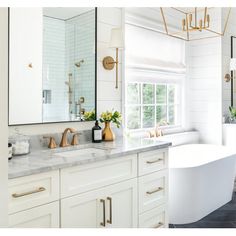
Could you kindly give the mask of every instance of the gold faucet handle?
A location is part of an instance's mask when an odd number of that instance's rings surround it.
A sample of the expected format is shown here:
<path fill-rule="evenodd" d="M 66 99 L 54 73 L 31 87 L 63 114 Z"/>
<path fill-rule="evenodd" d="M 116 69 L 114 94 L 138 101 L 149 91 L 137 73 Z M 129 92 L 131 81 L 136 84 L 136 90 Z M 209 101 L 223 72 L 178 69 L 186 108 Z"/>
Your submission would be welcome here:
<path fill-rule="evenodd" d="M 156 130 L 156 137 L 160 137 L 164 135 L 162 129 L 158 128 Z"/>
<path fill-rule="evenodd" d="M 57 145 L 55 141 L 54 137 L 48 136 L 43 136 L 44 139 L 49 139 L 49 141 L 48 148 L 53 149 L 57 147 Z"/>
<path fill-rule="evenodd" d="M 149 137 L 151 138 L 156 137 L 156 133 L 155 130 L 150 130 L 149 133 Z"/>
<path fill-rule="evenodd" d="M 78 140 L 78 136 L 82 134 L 81 132 L 76 132 L 73 136 L 71 144 L 71 145 L 75 146 L 73 145 L 78 145 L 79 144 Z"/>
<path fill-rule="evenodd" d="M 71 145 L 74 145 L 72 146 L 77 145 L 78 145 L 78 134 L 76 134 L 78 133 L 74 134 L 72 140 Z"/>

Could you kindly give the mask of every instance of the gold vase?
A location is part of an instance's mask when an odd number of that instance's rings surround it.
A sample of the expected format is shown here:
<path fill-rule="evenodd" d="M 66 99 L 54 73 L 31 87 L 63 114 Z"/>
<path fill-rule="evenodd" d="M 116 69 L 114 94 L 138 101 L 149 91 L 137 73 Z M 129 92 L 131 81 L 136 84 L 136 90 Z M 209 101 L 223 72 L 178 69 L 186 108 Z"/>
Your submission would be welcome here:
<path fill-rule="evenodd" d="M 111 122 L 105 122 L 105 128 L 103 129 L 102 136 L 104 141 L 114 141 L 115 137 L 115 136 L 111 128 L 110 123 Z"/>

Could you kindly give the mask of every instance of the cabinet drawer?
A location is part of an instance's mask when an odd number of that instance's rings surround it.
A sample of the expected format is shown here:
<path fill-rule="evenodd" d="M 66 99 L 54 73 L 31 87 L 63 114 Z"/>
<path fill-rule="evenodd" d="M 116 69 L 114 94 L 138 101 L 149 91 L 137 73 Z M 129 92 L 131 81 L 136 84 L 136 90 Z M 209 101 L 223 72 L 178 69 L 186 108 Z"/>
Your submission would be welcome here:
<path fill-rule="evenodd" d="M 131 155 L 125 157 L 117 158 L 114 160 L 108 160 L 90 164 L 63 169 L 61 171 L 61 196 L 62 198 L 74 195 L 80 193 L 95 189 L 118 182 L 132 178 L 137 177 L 137 155 Z"/>
<path fill-rule="evenodd" d="M 146 212 L 139 216 L 139 228 L 168 228 L 168 220 L 167 209 L 165 205 L 163 205 Z"/>
<path fill-rule="evenodd" d="M 168 192 L 168 170 L 163 170 L 147 175 L 138 178 L 139 194 L 139 213 L 142 213 L 148 210 L 150 210 L 166 202 L 167 202 Z"/>
<path fill-rule="evenodd" d="M 154 172 L 159 170 L 167 168 L 168 164 L 168 150 L 166 149 L 160 149 L 162 150 L 158 150 L 140 153 L 137 155 L 139 155 L 138 159 L 139 163 L 138 162 L 139 168 L 138 166 L 139 172 L 139 176 Z"/>
<path fill-rule="evenodd" d="M 31 208 L 37 206 L 51 202 L 59 199 L 59 170 L 50 172 L 39 174 L 12 179 L 9 180 L 9 214 L 13 213 Z"/>
<path fill-rule="evenodd" d="M 59 226 L 59 201 L 37 207 L 24 211 L 19 212 L 11 215 L 9 215 L 9 227 L 16 228 L 58 228 Z"/>

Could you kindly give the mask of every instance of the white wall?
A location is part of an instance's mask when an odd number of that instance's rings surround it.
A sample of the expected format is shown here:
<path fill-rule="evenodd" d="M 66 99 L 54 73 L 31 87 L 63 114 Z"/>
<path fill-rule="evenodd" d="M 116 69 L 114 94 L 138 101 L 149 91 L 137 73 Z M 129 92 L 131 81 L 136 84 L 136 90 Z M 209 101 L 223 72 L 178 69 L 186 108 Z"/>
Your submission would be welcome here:
<path fill-rule="evenodd" d="M 188 107 L 190 127 L 199 131 L 200 133 L 200 142 L 204 143 L 221 144 L 222 140 L 222 95 L 222 78 L 221 57 L 222 59 L 221 50 L 221 36 L 216 38 L 212 38 L 194 41 L 190 41 L 188 44 L 188 93 L 187 97 L 188 101 Z M 218 8 L 216 13 L 218 17 L 217 16 L 218 25 L 221 26 L 221 10 Z"/>
<path fill-rule="evenodd" d="M 108 43 L 110 39 L 110 32 L 112 28 L 121 27 L 122 25 L 122 8 L 104 8 L 98 8 L 98 21 L 97 44 L 98 48 L 97 79 L 97 104 L 98 114 L 105 110 L 114 108 L 121 112 L 122 108 L 122 104 L 121 100 L 122 94 L 122 85 L 121 81 L 122 69 L 122 63 L 119 64 L 119 88 L 115 90 L 115 70 L 109 71 L 104 69 L 102 65 L 102 61 L 105 56 L 111 56 L 115 58 L 115 50 L 108 48 Z M 37 134 L 62 132 L 66 127 L 71 126 L 80 130 L 90 129 L 94 124 L 94 122 L 87 122 L 83 123 L 77 122 L 75 123 L 47 124 L 39 125 L 31 125 L 11 127 L 9 129 L 10 133 L 14 133 L 16 129 L 22 133 L 30 135 Z M 122 62 L 122 51 L 119 55 L 120 62 Z"/>
<path fill-rule="evenodd" d="M 0 8 L 0 110 L 1 108 L 0 115 L 0 227 L 7 227 L 7 218 L 8 212 L 7 214 L 8 198 L 7 178 L 8 172 L 8 163 L 7 159 L 8 153 L 7 145 L 8 129 L 7 125 L 8 125 L 7 117 L 8 111 L 8 103 L 7 99 L 8 99 L 7 93 L 8 89 L 7 87 L 8 75 L 8 21 L 8 8 Z"/>

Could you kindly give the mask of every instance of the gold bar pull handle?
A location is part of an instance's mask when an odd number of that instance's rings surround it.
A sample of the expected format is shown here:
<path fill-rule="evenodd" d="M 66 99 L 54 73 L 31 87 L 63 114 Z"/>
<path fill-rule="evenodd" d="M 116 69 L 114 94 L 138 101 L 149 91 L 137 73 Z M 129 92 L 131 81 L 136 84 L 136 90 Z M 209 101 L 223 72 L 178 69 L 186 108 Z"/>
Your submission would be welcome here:
<path fill-rule="evenodd" d="M 145 193 L 150 195 L 160 191 L 164 189 L 163 187 L 159 187 L 157 189 L 150 191 L 148 191 Z"/>
<path fill-rule="evenodd" d="M 153 228 L 159 228 L 165 225 L 163 224 L 165 223 L 160 222 Z"/>
<path fill-rule="evenodd" d="M 112 198 L 111 197 L 107 197 L 107 201 L 108 200 L 110 204 L 109 205 L 109 213 L 110 217 L 108 221 L 107 219 L 107 223 L 112 224 Z"/>
<path fill-rule="evenodd" d="M 106 213 L 105 200 L 104 199 L 100 199 L 100 201 L 103 205 L 103 222 L 100 223 L 101 226 L 105 227 L 106 225 Z"/>
<path fill-rule="evenodd" d="M 33 194 L 45 191 L 46 189 L 44 187 L 40 187 L 36 189 L 28 192 L 20 193 L 19 194 L 17 193 L 12 194 L 13 199 L 14 198 L 17 198 Z"/>
<path fill-rule="evenodd" d="M 163 161 L 163 159 L 161 158 L 156 159 L 158 160 L 150 161 L 146 161 L 147 164 L 151 164 L 156 163 Z"/>

